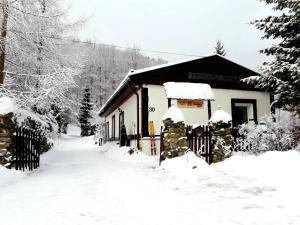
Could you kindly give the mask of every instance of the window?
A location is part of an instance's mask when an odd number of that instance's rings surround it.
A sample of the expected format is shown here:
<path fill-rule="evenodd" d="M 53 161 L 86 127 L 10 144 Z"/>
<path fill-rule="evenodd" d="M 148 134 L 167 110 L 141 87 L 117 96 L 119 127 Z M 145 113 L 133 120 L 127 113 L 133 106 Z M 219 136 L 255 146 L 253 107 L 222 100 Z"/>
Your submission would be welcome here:
<path fill-rule="evenodd" d="M 113 115 L 112 118 L 112 139 L 115 140 L 115 115 Z"/>
<path fill-rule="evenodd" d="M 183 100 L 179 99 L 178 101 L 177 99 L 177 106 L 181 108 L 203 108 L 204 102 L 203 100 Z"/>

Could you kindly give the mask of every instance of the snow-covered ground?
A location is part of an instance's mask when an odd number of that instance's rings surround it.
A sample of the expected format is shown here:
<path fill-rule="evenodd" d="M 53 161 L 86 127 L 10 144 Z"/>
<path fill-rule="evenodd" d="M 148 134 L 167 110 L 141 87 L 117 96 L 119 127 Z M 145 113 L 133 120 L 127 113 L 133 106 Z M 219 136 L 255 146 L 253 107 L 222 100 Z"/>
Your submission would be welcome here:
<path fill-rule="evenodd" d="M 0 223 L 7 225 L 91 225 L 95 224 L 108 225 L 162 225 L 237 224 L 243 224 L 247 225 L 256 224 L 269 225 L 300 224 L 300 185 L 299 181 L 300 161 L 300 154 L 294 151 L 286 152 L 269 152 L 260 156 L 248 156 L 236 155 L 223 162 L 210 166 L 192 154 L 164 162 L 161 167 L 157 167 L 157 159 L 135 152 L 130 156 L 125 148 L 119 149 L 112 145 L 108 145 L 101 147 L 96 146 L 92 137 L 82 138 L 76 132 L 68 135 L 63 135 L 55 145 L 53 150 L 43 155 L 40 169 L 31 172 L 23 173 L 0 168 Z"/>

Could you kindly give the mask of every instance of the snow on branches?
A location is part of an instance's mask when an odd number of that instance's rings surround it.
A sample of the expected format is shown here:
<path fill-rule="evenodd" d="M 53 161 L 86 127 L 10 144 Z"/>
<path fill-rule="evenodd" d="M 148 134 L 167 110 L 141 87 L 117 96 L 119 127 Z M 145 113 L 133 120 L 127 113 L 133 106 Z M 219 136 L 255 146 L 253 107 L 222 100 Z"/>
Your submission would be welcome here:
<path fill-rule="evenodd" d="M 268 38 L 279 39 L 279 43 L 274 45 L 269 48 L 261 50 L 263 54 L 274 56 L 272 61 L 264 63 L 261 68 L 263 75 L 259 77 L 251 77 L 244 80 L 250 83 L 256 84 L 258 87 L 263 88 L 275 95 L 275 99 L 274 106 L 281 108 L 291 109 L 300 111 L 299 107 L 300 103 L 300 25 L 300 1 L 290 0 L 263 0 L 268 4 L 273 4 L 273 10 L 282 11 L 282 15 L 271 16 L 252 22 L 253 25 L 258 29 L 264 31 L 264 35 L 263 38 Z"/>
<path fill-rule="evenodd" d="M 264 122 L 258 125 L 253 123 L 242 124 L 239 129 L 239 134 L 241 137 L 237 139 L 236 143 L 236 147 L 241 150 L 250 152 L 256 154 L 262 153 L 266 151 L 286 151 L 297 147 L 297 141 L 294 133 L 296 128 L 300 126 L 300 119 L 299 115 L 285 111 L 278 111 L 274 114 L 264 117 Z"/>
<path fill-rule="evenodd" d="M 68 95 L 67 94 L 69 89 L 76 87 L 76 84 L 73 78 L 75 72 L 70 69 L 66 68 L 56 72 L 52 73 L 43 75 L 29 74 L 16 74 L 7 72 L 5 76 L 6 81 L 2 87 L 2 91 L 4 95 L 9 96 L 15 99 L 16 103 L 23 108 L 31 108 L 35 107 L 41 108 L 48 109 L 54 104 L 62 108 L 69 108 L 71 103 Z"/>
<path fill-rule="evenodd" d="M 2 51 L 5 51 L 5 73 L 3 85 L 0 86 L 0 95 L 12 98 L 21 109 L 31 111 L 36 114 L 35 117 L 43 118 L 44 121 L 54 121 L 62 112 L 67 110 L 71 111 L 71 105 L 76 104 L 69 95 L 70 90 L 76 86 L 75 79 L 79 72 L 79 65 L 70 60 L 71 56 L 67 54 L 66 46 L 70 44 L 68 37 L 81 23 L 71 23 L 68 19 L 68 14 L 63 6 L 63 2 L 59 0 L 19 0 L 9 1 L 5 0 L 0 3 L 0 8 L 5 6 L 8 10 L 5 11 L 8 23 L 6 28 L 2 26 L 1 30 L 5 29 L 6 35 L 1 38 Z"/>

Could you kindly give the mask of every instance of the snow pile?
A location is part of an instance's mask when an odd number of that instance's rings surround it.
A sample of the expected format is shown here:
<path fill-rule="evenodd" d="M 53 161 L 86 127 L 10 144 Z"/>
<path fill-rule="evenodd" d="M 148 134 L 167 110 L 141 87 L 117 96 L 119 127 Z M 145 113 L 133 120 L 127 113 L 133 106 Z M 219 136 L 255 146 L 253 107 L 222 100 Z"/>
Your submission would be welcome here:
<path fill-rule="evenodd" d="M 235 155 L 224 161 L 220 163 L 214 164 L 212 165 L 217 171 L 232 177 L 242 177 L 248 179 L 248 180 L 253 179 L 257 181 L 261 186 L 267 186 L 280 191 L 295 193 L 292 191 L 298 192 L 300 189 L 300 180 L 296 178 L 299 176 L 300 166 L 300 152 L 293 150 L 284 152 L 274 151 L 267 152 L 258 156 L 250 155 L 247 156 L 243 155 Z"/>
<path fill-rule="evenodd" d="M 218 110 L 215 111 L 210 120 L 210 122 L 215 123 L 221 122 L 226 123 L 230 123 L 228 122 L 232 121 L 232 118 L 230 114 L 224 111 L 219 107 L 218 106 Z"/>
<path fill-rule="evenodd" d="M 185 99 L 194 100 L 198 99 L 205 100 L 214 100 L 214 94 L 209 84 L 198 83 L 178 82 L 166 82 L 168 83 L 164 83 L 165 90 L 167 97 L 167 98 L 178 99 Z"/>
<path fill-rule="evenodd" d="M 162 120 L 171 119 L 174 123 L 183 122 L 185 121 L 183 114 L 180 109 L 175 106 L 171 106 L 168 110 L 166 114 L 162 117 Z"/>
<path fill-rule="evenodd" d="M 190 180 L 207 178 L 208 177 L 215 175 L 215 170 L 206 163 L 203 159 L 196 156 L 193 152 L 189 151 L 185 155 L 178 157 L 172 158 L 168 158 L 163 161 L 162 160 L 161 168 L 162 170 L 167 172 L 178 179 Z"/>
<path fill-rule="evenodd" d="M 17 104 L 12 98 L 6 97 L 1 97 L 0 100 L 0 115 L 4 115 L 10 113 L 14 113 L 14 117 L 19 124 L 20 124 L 26 120 L 26 119 L 30 118 L 33 120 L 38 122 L 43 127 L 49 128 L 49 120 L 47 120 L 47 117 L 43 115 L 39 115 L 35 113 L 31 110 L 30 109 L 26 109 L 20 108 Z M 52 128 L 55 127 L 54 124 Z"/>
<path fill-rule="evenodd" d="M 8 169 L 2 166 L 0 166 L 0 190 L 2 186 L 8 185 L 13 183 L 19 180 L 20 179 L 25 177 L 25 173 L 21 172 L 22 171 L 17 171 L 13 169 Z"/>
<path fill-rule="evenodd" d="M 119 147 L 119 145 L 111 143 L 108 143 L 103 146 L 103 150 L 106 151 L 104 155 L 111 159 L 117 161 L 125 162 L 129 162 L 154 166 L 158 165 L 158 157 L 149 156 L 140 151 L 137 150 L 131 147 L 123 146 L 124 147 Z"/>
<path fill-rule="evenodd" d="M 16 112 L 14 111 L 18 108 L 17 107 L 15 103 L 14 100 L 8 97 L 1 97 L 0 100 L 0 116 L 1 114 L 4 115 L 12 112 Z"/>
<path fill-rule="evenodd" d="M 295 151 L 281 152 L 268 152 L 259 156 L 247 155 L 236 155 L 222 162 L 209 166 L 201 159 L 196 157 L 192 152 L 180 157 L 165 160 L 160 168 L 149 167 L 145 159 L 157 158 L 144 155 L 140 152 L 128 155 L 128 147 L 120 148 L 116 145 L 109 144 L 100 147 L 94 144 L 93 137 L 80 138 L 64 135 L 56 143 L 53 150 L 42 155 L 41 166 L 38 170 L 19 176 L 16 171 L 0 168 L 0 200 L 1 224 L 10 225 L 40 224 L 47 225 L 59 224 L 68 225 L 84 224 L 89 225 L 113 225 L 117 224 L 128 225 L 180 224 L 199 225 L 199 221 L 204 224 L 249 225 L 283 225 L 287 224 L 294 225 L 300 224 L 300 187 L 299 183 L 300 159 L 299 153 Z M 110 160 L 110 156 L 118 160 Z M 131 163 L 119 161 L 131 161 Z M 46 207 L 47 210 L 39 210 Z"/>

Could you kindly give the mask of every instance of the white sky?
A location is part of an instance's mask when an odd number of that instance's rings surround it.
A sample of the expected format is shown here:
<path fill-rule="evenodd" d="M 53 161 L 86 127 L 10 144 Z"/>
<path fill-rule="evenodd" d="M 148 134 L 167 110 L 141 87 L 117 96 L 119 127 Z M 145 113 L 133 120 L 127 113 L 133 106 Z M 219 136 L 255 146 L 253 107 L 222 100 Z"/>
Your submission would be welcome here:
<path fill-rule="evenodd" d="M 219 38 L 223 42 L 228 58 L 233 60 L 243 65 L 254 69 L 266 59 L 263 55 L 259 54 L 258 50 L 271 45 L 272 41 L 261 40 L 262 33 L 254 28 L 249 22 L 259 18 L 263 18 L 271 13 L 271 9 L 262 2 L 255 0 L 66 0 L 67 4 L 70 8 L 72 18 L 77 18 L 81 16 L 89 17 L 88 22 L 79 35 L 81 39 L 89 39 L 104 43 L 125 46 L 137 46 L 143 49 L 155 50 L 173 52 L 197 55 L 208 55 L 213 53 L 216 42 Z M 164 55 L 158 55 L 169 61 L 173 61 L 188 58 L 184 56 Z M 144 52 L 151 56 L 157 56 L 156 54 Z"/>

